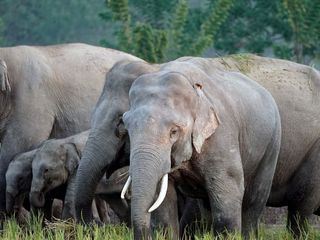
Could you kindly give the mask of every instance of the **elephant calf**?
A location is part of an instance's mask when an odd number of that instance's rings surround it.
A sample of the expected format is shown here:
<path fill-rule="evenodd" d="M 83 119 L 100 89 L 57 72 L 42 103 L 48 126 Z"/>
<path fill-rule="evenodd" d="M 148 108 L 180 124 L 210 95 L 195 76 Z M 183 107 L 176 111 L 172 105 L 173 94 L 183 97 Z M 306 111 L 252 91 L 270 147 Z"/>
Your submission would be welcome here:
<path fill-rule="evenodd" d="M 6 173 L 6 209 L 9 214 L 15 213 L 18 217 L 18 221 L 20 219 L 20 215 L 24 212 L 23 205 L 24 200 L 26 195 L 30 190 L 31 183 L 32 179 L 32 161 L 35 155 L 36 149 L 28 152 L 17 155 L 9 165 L 8 169 Z"/>
<path fill-rule="evenodd" d="M 53 139 L 45 141 L 37 150 L 34 155 L 34 158 L 32 162 L 32 178 L 30 194 L 30 203 L 33 208 L 41 208 L 45 206 L 46 202 L 45 197 L 48 192 L 50 192 L 53 198 L 62 194 L 61 198 L 63 199 L 64 203 L 62 214 L 63 219 L 74 218 L 74 204 L 73 195 L 74 181 L 79 161 L 81 157 L 81 153 L 88 138 L 89 131 L 86 131 L 79 134 L 63 139 Z M 94 212 L 96 216 L 94 217 L 109 222 L 105 203 L 99 199 L 97 199 L 93 205 L 93 209 L 98 208 Z M 51 192 L 57 192 L 54 194 Z"/>

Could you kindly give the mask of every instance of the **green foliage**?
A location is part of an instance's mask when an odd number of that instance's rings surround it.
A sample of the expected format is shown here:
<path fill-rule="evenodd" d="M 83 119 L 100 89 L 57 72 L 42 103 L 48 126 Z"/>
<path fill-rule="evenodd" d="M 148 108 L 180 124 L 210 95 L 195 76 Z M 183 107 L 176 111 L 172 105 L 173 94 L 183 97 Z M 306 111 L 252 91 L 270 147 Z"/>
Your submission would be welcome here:
<path fill-rule="evenodd" d="M 267 1 L 261 0 L 255 0 L 254 2 L 247 0 L 235 1 L 228 18 L 220 28 L 216 37 L 215 44 L 215 48 L 223 53 L 249 52 L 256 53 L 263 55 L 274 55 L 281 58 L 289 59 L 307 63 L 309 59 L 313 58 L 320 52 L 319 39 L 320 29 L 319 25 L 320 17 L 320 1 L 306 0 L 271 0 Z"/>
<path fill-rule="evenodd" d="M 102 239 L 111 240 L 128 240 L 133 239 L 133 234 L 132 230 L 123 225 L 112 225 L 108 224 L 102 227 L 99 227 L 95 225 L 90 227 L 88 226 L 77 225 L 73 222 L 57 221 L 52 223 L 48 223 L 45 227 L 42 227 L 41 221 L 38 220 L 30 222 L 26 227 L 20 226 L 13 220 L 5 221 L 4 230 L 0 232 L 0 240 L 10 240 L 14 239 L 21 240 L 40 240 L 44 239 L 51 240 L 98 240 Z M 283 225 L 275 226 L 264 226 L 264 225 L 259 228 L 259 239 L 262 240 L 266 239 L 280 240 L 284 239 L 288 240 L 292 240 L 295 238 L 287 231 L 286 231 Z M 242 238 L 239 233 L 225 233 L 227 234 L 217 236 L 213 238 L 211 232 L 201 232 L 201 230 L 196 230 L 195 240 L 241 240 Z M 307 233 L 303 233 L 300 239 L 320 239 L 320 230 L 310 226 L 310 231 Z M 154 239 L 159 240 L 173 239 L 169 236 L 165 235 L 164 231 L 156 231 L 154 235 Z M 250 240 L 258 239 L 254 236 L 250 236 Z"/>
<path fill-rule="evenodd" d="M 150 62 L 156 62 L 156 57 L 154 41 L 154 35 L 152 27 L 148 24 L 140 24 L 135 27 L 135 28 L 133 32 L 134 34 L 135 49 L 137 56 L 142 57 L 146 60 Z"/>
<path fill-rule="evenodd" d="M 232 6 L 234 0 L 215 0 L 213 5 L 210 0 L 207 5 L 212 5 L 208 13 L 205 8 L 199 11 L 207 16 L 199 21 L 197 26 L 191 24 L 193 15 L 191 12 L 200 10 L 190 9 L 186 0 L 181 0 L 177 1 L 173 8 L 167 8 L 171 5 L 168 1 L 144 0 L 137 0 L 133 1 L 136 5 L 141 7 L 135 11 L 140 13 L 140 15 L 136 15 L 130 11 L 130 2 L 123 0 L 118 1 L 114 4 L 115 0 L 107 0 L 107 4 L 108 10 L 100 16 L 108 22 L 110 20 L 108 12 L 111 11 L 114 20 L 118 21 L 118 28 L 116 31 L 117 39 L 116 48 L 132 53 L 142 58 L 151 62 L 160 62 L 166 60 L 170 60 L 185 55 L 200 55 L 205 50 L 213 45 L 215 35 L 224 21 L 225 21 Z M 107 40 L 102 43 L 108 44 Z M 189 31 L 190 27 L 193 30 Z"/>
<path fill-rule="evenodd" d="M 4 45 L 37 44 L 47 44 L 71 42 L 84 42 L 98 44 L 97 39 L 101 39 L 105 24 L 97 14 L 103 6 L 102 0 L 92 0 L 88 2 L 87 0 L 57 0 L 53 1 L 47 0 L 29 0 L 25 1 L 19 0 L 0 0 L 0 15 L 4 23 L 3 35 Z"/>
<path fill-rule="evenodd" d="M 283 0 L 283 6 L 285 10 L 288 17 L 288 21 L 292 32 L 293 38 L 293 49 L 295 56 L 297 62 L 304 62 L 303 59 L 305 54 L 304 53 L 312 51 L 319 46 L 320 36 L 320 1 L 308 0 Z"/>
<path fill-rule="evenodd" d="M 4 24 L 2 19 L 0 17 L 0 47 L 3 43 L 3 38 Z"/>
<path fill-rule="evenodd" d="M 246 52 L 256 53 L 263 55 L 279 57 L 309 64 L 315 63 L 318 68 L 320 61 L 320 0 L 314 0 L 225 0 L 131 0 L 87 0 L 52 0 L 0 0 L 0 45 L 5 46 L 24 44 L 41 45 L 71 42 L 83 42 L 101 45 L 122 50 L 133 54 L 153 62 L 161 62 L 171 60 L 181 56 L 192 55 L 203 55 L 207 56 Z"/>
<path fill-rule="evenodd" d="M 191 54 L 194 55 L 202 54 L 205 49 L 211 46 L 214 42 L 214 38 L 218 31 L 220 27 L 224 22 L 227 18 L 234 1 L 235 0 L 219 0 L 215 1 L 212 7 L 211 7 L 206 19 L 201 26 L 200 34 L 199 35 L 197 39 L 193 44 L 192 50 Z"/>

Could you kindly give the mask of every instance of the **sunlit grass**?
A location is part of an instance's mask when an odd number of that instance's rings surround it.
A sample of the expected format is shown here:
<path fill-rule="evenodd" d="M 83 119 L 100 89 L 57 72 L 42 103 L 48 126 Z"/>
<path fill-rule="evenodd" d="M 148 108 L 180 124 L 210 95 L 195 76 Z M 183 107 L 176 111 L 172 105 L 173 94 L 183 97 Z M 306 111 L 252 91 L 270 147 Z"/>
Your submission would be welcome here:
<path fill-rule="evenodd" d="M 133 235 L 132 230 L 123 225 L 108 225 L 103 227 L 99 227 L 95 225 L 90 227 L 76 224 L 74 222 L 56 221 L 52 223 L 46 223 L 46 227 L 43 227 L 39 219 L 32 220 L 27 224 L 23 226 L 19 226 L 15 220 L 11 219 L 6 221 L 4 225 L 4 230 L 0 234 L 0 239 L 13 240 L 11 239 L 20 240 L 44 240 L 42 239 L 51 240 L 93 240 L 91 239 L 100 240 L 126 240 L 133 239 Z M 259 231 L 259 240 L 265 239 L 272 240 L 294 240 L 293 236 L 287 231 L 284 226 L 279 226 L 273 227 L 262 225 Z M 302 239 L 315 240 L 320 238 L 320 230 L 310 226 L 308 233 L 304 233 Z M 217 236 L 214 240 L 220 240 L 224 239 L 231 240 L 242 240 L 240 233 L 234 234 L 227 234 L 223 236 Z M 204 233 L 199 231 L 198 230 L 195 239 L 198 240 L 213 240 L 211 231 Z M 170 234 L 169 235 L 159 231 L 154 234 L 156 240 L 165 240 L 169 239 Z M 258 238 L 252 237 L 250 239 L 256 239 Z"/>

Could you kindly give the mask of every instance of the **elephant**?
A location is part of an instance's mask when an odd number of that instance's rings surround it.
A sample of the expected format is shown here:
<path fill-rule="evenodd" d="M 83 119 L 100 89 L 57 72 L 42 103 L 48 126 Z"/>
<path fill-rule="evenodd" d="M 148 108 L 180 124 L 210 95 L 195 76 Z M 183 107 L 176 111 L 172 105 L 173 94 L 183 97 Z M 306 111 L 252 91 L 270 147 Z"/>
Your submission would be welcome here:
<path fill-rule="evenodd" d="M 211 110 L 197 124 L 197 131 L 193 136 L 193 142 L 197 153 L 192 151 L 191 136 L 191 130 L 183 125 L 187 131 L 185 149 L 182 139 L 173 150 L 172 163 L 170 159 L 170 146 L 162 153 L 167 155 L 162 167 L 160 160 L 157 166 L 162 171 L 155 172 L 156 167 L 145 170 L 155 161 L 150 158 L 161 159 L 153 152 L 149 154 L 149 161 L 138 160 L 133 156 L 139 156 L 137 144 L 144 139 L 136 139 L 139 134 L 129 133 L 136 128 L 154 148 L 161 149 L 161 141 L 155 142 L 160 131 L 148 128 L 153 133 L 148 136 L 142 133 L 148 129 L 139 126 L 138 117 L 132 113 L 135 102 L 130 101 L 131 109 L 129 110 L 129 89 L 132 96 L 133 87 L 138 81 L 147 88 L 151 85 L 150 89 L 160 90 L 160 86 L 152 85 L 154 80 L 157 84 L 162 79 L 170 79 L 171 69 L 167 75 L 163 71 L 164 66 L 170 67 L 175 64 L 152 65 L 139 61 L 117 63 L 107 75 L 107 81 L 94 111 L 89 138 L 86 144 L 78 171 L 76 183 L 76 195 L 75 202 L 77 219 L 87 222 L 91 219 L 90 208 L 96 185 L 103 174 L 110 171 L 111 166 L 115 165 L 120 151 L 126 138 L 130 135 L 130 169 L 144 165 L 144 169 L 136 172 L 131 170 L 133 185 L 131 204 L 131 216 L 136 239 L 150 236 L 150 211 L 154 210 L 154 206 L 149 209 L 154 198 L 157 185 L 160 178 L 171 170 L 171 166 L 177 166 L 193 154 L 203 162 L 206 154 L 201 153 L 201 148 L 208 138 L 215 143 L 216 139 L 226 131 L 231 133 L 228 137 L 230 151 L 218 151 L 228 145 L 220 143 L 223 147 L 217 149 L 217 154 L 225 153 L 231 155 L 223 157 L 232 159 L 229 165 L 223 166 L 223 160 L 212 166 L 202 178 L 207 185 L 211 184 L 213 178 L 223 177 L 222 174 L 210 177 L 215 172 L 211 169 L 222 167 L 226 168 L 228 184 L 223 186 L 230 186 L 226 191 L 221 193 L 221 199 L 228 198 L 228 201 L 221 201 L 226 205 L 216 206 L 213 200 L 217 200 L 214 190 L 219 189 L 219 185 L 210 187 L 210 193 L 211 207 L 215 207 L 213 213 L 216 232 L 226 229 L 239 229 L 241 224 L 241 214 L 244 218 L 243 225 L 247 231 L 256 226 L 268 196 L 280 146 L 280 120 L 277 107 L 271 95 L 262 87 L 239 73 L 228 73 L 232 81 L 224 81 L 225 78 L 221 72 L 214 76 L 223 84 L 234 83 L 237 87 L 231 87 L 233 94 L 243 102 L 240 109 L 236 111 L 243 119 L 235 121 L 245 125 L 250 123 L 250 135 L 247 131 L 236 138 L 236 133 L 240 133 L 240 126 L 226 117 L 236 110 L 235 104 L 236 100 L 231 101 L 227 96 L 222 94 L 222 100 L 217 97 L 217 106 L 212 107 L 213 103 L 208 100 L 202 89 L 203 81 L 208 85 L 212 79 L 193 64 L 183 63 L 175 68 L 172 74 L 175 82 L 184 83 L 183 87 L 193 86 L 187 94 L 195 98 L 193 103 L 189 98 L 189 105 L 194 105 L 199 102 L 203 103 L 199 111 Z M 181 68 L 200 82 L 189 83 L 181 72 Z M 175 105 L 165 93 L 170 91 L 166 89 L 160 92 L 168 99 L 169 103 L 163 103 L 162 108 Z M 240 92 L 238 88 L 245 89 L 257 98 L 254 103 L 250 103 L 251 97 Z M 135 189 L 135 185 L 144 184 L 149 184 L 145 192 Z M 196 171 L 200 172 L 209 169 L 201 163 Z M 147 108 L 141 107 L 141 118 L 147 114 Z M 150 96 L 161 96 L 156 92 L 145 95 L 146 99 Z M 221 116 L 213 111 L 216 107 L 223 112 Z M 241 213 L 241 203 L 248 208 Z M 192 121 L 188 114 L 187 120 L 190 128 Z M 175 87 L 175 94 L 181 96 L 177 89 L 182 87 Z M 251 172 L 244 179 L 243 172 Z M 253 192 L 257 200 L 249 198 Z M 151 98 L 149 104 L 158 102 Z M 211 127 L 205 126 L 206 121 L 210 123 Z M 152 149 L 150 145 L 146 145 L 148 151 Z M 139 202 L 145 204 L 138 209 Z M 250 111 L 249 115 L 244 114 L 245 110 Z M 166 119 L 159 111 L 159 117 Z M 242 148 L 239 148 L 239 139 L 241 140 Z M 243 107 L 244 103 L 248 105 L 248 109 Z M 142 119 L 141 124 L 149 121 Z M 137 102 L 146 102 L 140 98 Z M 220 102 L 226 101 L 226 107 Z M 223 107 L 230 110 L 230 113 L 223 109 Z M 199 130 L 204 129 L 204 136 Z M 181 109 L 187 105 L 180 104 Z M 261 156 L 262 151 L 268 152 Z M 163 137 L 163 142 L 169 141 Z M 240 158 L 240 152 L 245 155 Z M 194 109 L 192 118 L 196 114 Z M 259 185 L 263 181 L 263 188 Z M 190 69 L 196 72 L 191 74 Z M 215 156 L 218 160 L 223 158 Z M 165 134 L 167 130 L 162 129 Z M 247 161 L 246 165 L 242 164 Z"/>
<path fill-rule="evenodd" d="M 108 72 L 102 93 L 94 109 L 91 124 L 89 136 L 82 154 L 82 157 L 77 172 L 75 188 L 75 198 L 76 218 L 79 222 L 90 223 L 92 219 L 91 206 L 98 183 L 105 173 L 108 178 L 115 170 L 124 166 L 129 165 L 129 160 L 130 146 L 128 137 L 121 124 L 122 114 L 129 109 L 128 93 L 132 83 L 138 76 L 148 71 L 151 72 L 157 67 L 153 65 L 148 65 L 143 61 L 120 61 L 114 65 L 112 69 Z M 119 73 L 124 73 L 120 77 Z"/>
<path fill-rule="evenodd" d="M 18 216 L 18 222 L 25 223 L 29 217 L 29 213 L 24 209 L 24 204 L 26 200 L 31 188 L 32 176 L 32 162 L 38 149 L 35 149 L 18 155 L 10 162 L 8 169 L 6 173 L 6 209 L 8 214 L 12 215 L 13 213 Z M 61 217 L 56 213 L 59 211 L 52 210 L 53 206 L 58 210 L 57 204 L 53 205 L 54 198 L 62 198 L 65 191 L 63 187 L 51 192 L 47 195 L 45 200 L 46 204 L 43 208 L 45 219 L 51 220 L 52 216 L 57 217 Z"/>
<path fill-rule="evenodd" d="M 105 200 L 113 211 L 118 216 L 121 223 L 125 223 L 129 227 L 131 227 L 130 211 L 131 207 L 131 195 L 128 191 L 125 198 L 121 199 L 121 193 L 124 185 L 128 176 L 129 172 L 128 173 L 129 165 L 115 170 L 108 179 L 104 177 L 100 180 L 95 191 L 95 196 Z M 154 211 L 151 218 L 152 226 L 153 229 L 161 229 L 171 235 L 167 238 L 174 239 L 178 239 L 179 233 L 178 234 L 179 224 L 178 219 L 171 217 L 172 216 L 178 216 L 178 212 L 177 197 L 177 193 L 175 187 L 174 181 L 169 181 L 168 192 L 164 204 Z"/>
<path fill-rule="evenodd" d="M 0 209 L 1 221 L 5 217 L 6 199 L 6 185 L 5 176 L 9 163 L 15 155 L 33 149 L 43 141 L 50 138 L 63 138 L 80 132 L 89 129 L 92 110 L 102 90 L 106 74 L 117 61 L 124 60 L 136 60 L 140 59 L 129 54 L 110 49 L 76 43 L 47 46 L 21 46 L 0 48 L 0 84 L 1 88 L 0 95 L 0 139 L 1 143 L 0 160 Z"/>
<path fill-rule="evenodd" d="M 140 76 L 133 83 L 129 92 L 129 110 L 123 114 L 122 120 L 130 139 L 130 175 L 127 182 L 132 184 L 131 213 L 135 239 L 147 239 L 151 238 L 150 227 L 150 213 L 159 206 L 165 197 L 168 183 L 168 175 L 172 169 L 180 166 L 183 161 L 190 161 L 193 168 L 192 172 L 200 178 L 209 199 L 214 233 L 222 233 L 226 231 L 241 231 L 247 238 L 252 231 L 258 231 L 258 222 L 268 198 L 280 148 L 281 132 L 281 126 L 278 108 L 271 94 L 264 88 L 241 73 L 222 71 L 218 69 L 206 71 L 200 63 L 192 60 L 174 61 L 162 65 L 158 71 Z M 157 191 L 157 186 L 161 181 L 161 188 L 158 198 L 154 201 Z"/>
<path fill-rule="evenodd" d="M 310 218 L 312 214 L 320 215 L 320 190 L 317 188 L 320 183 L 318 176 L 320 172 L 319 158 L 320 148 L 319 142 L 320 136 L 320 128 L 319 121 L 320 111 L 319 107 L 320 97 L 320 72 L 312 67 L 288 61 L 261 57 L 250 54 L 243 54 L 241 55 L 233 55 L 221 58 L 207 59 L 193 58 L 193 61 L 199 62 L 203 62 L 203 67 L 209 71 L 212 65 L 227 71 L 237 71 L 243 73 L 267 89 L 274 98 L 278 106 L 281 118 L 282 138 L 280 151 L 272 186 L 269 198 L 267 202 L 267 206 L 276 207 L 288 206 L 287 228 L 298 238 L 307 228 L 306 221 Z M 189 57 L 180 58 L 181 61 L 188 61 Z"/>
<path fill-rule="evenodd" d="M 7 170 L 6 175 L 6 209 L 9 214 L 15 213 L 16 215 L 20 216 L 20 214 L 24 212 L 23 207 L 25 196 L 29 193 L 32 179 L 32 161 L 34 157 L 36 150 L 33 150 L 28 152 L 17 155 L 10 163 Z M 20 217 L 17 218 L 20 219 Z"/>
<path fill-rule="evenodd" d="M 104 177 L 100 180 L 95 191 L 95 196 L 105 200 L 110 207 L 118 217 L 121 223 L 125 223 L 129 228 L 131 224 L 130 215 L 130 204 L 128 200 L 131 197 L 129 196 L 125 199 L 121 199 L 120 196 L 125 182 L 128 176 L 128 167 L 125 167 L 118 169 L 107 179 Z"/>
<path fill-rule="evenodd" d="M 89 135 L 89 131 L 85 131 L 78 134 L 62 139 L 54 139 L 46 140 L 40 147 L 36 149 L 32 163 L 32 179 L 29 197 L 31 206 L 35 209 L 44 207 L 47 202 L 47 193 L 49 193 L 50 199 L 57 198 L 63 200 L 62 219 L 74 218 L 74 181 L 81 156 L 83 149 Z M 107 206 L 103 200 L 97 197 L 93 203 L 92 208 L 94 211 L 95 219 L 98 221 L 109 222 Z M 51 202 L 49 202 L 49 206 L 51 207 Z"/>

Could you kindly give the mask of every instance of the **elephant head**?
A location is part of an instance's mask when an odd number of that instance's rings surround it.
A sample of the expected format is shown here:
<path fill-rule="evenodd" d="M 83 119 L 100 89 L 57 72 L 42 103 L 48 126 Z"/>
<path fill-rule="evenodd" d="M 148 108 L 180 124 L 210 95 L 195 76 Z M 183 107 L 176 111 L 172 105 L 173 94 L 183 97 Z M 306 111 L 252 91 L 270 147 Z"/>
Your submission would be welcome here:
<path fill-rule="evenodd" d="M 58 187 L 64 184 L 68 181 L 69 176 L 75 174 L 80 158 L 80 153 L 74 143 L 66 143 L 61 140 L 48 140 L 39 148 L 32 163 L 32 172 L 33 176 L 32 181 L 30 195 L 30 201 L 31 205 L 37 208 L 43 207 L 45 203 L 45 194 L 49 191 Z"/>
<path fill-rule="evenodd" d="M 91 205 L 94 195 L 94 191 L 98 183 L 105 172 L 109 175 L 112 171 L 113 167 L 116 169 L 122 166 L 114 167 L 113 164 L 116 163 L 123 151 L 123 148 L 129 144 L 126 143 L 127 135 L 123 128 L 122 114 L 129 109 L 128 93 L 132 83 L 137 77 L 145 73 L 153 71 L 154 67 L 141 61 L 130 62 L 124 61 L 118 63 L 111 69 L 107 75 L 103 91 L 98 101 L 94 111 L 91 124 L 91 128 L 88 140 L 83 151 L 83 156 L 80 163 L 77 174 L 75 192 L 75 204 L 77 220 L 87 223 L 92 220 Z"/>
<path fill-rule="evenodd" d="M 18 201 L 23 201 L 24 195 L 30 191 L 31 184 L 32 178 L 32 162 L 36 152 L 37 151 L 33 150 L 28 152 L 20 154 L 13 159 L 10 163 L 8 169 L 6 173 L 6 210 L 10 215 L 13 211 L 15 205 L 19 204 Z"/>
<path fill-rule="evenodd" d="M 128 182 L 132 181 L 131 210 L 131 216 L 134 229 L 135 239 L 146 239 L 150 237 L 150 213 L 158 207 L 164 199 L 168 183 L 168 174 L 171 170 L 171 167 L 177 166 L 183 162 L 190 159 L 193 153 L 193 148 L 199 154 L 206 139 L 210 137 L 215 131 L 219 124 L 219 120 L 213 105 L 209 102 L 203 89 L 201 78 L 207 76 L 200 74 L 192 78 L 192 73 L 186 75 L 179 72 L 184 65 L 182 64 L 174 70 L 163 69 L 157 73 L 147 74 L 140 77 L 134 82 L 129 92 L 130 108 L 122 117 L 130 138 L 130 174 Z M 154 202 L 156 196 L 158 184 L 161 180 L 161 185 L 157 200 Z M 192 66 L 187 66 L 189 72 Z"/>

